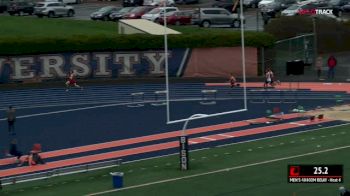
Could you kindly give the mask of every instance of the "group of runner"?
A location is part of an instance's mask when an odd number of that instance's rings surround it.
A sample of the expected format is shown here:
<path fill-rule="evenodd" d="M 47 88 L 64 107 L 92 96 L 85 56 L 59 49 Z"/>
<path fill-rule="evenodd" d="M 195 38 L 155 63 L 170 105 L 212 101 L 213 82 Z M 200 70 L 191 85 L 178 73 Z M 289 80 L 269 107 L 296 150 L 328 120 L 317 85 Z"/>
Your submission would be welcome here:
<path fill-rule="evenodd" d="M 277 85 L 280 85 L 280 81 L 275 79 L 275 77 L 273 71 L 272 72 L 271 68 L 267 68 L 265 72 L 265 75 L 264 88 L 266 88 L 270 86 L 273 87 Z M 236 78 L 234 76 L 232 72 L 229 79 L 229 81 L 231 88 L 235 87 L 236 86 L 240 86 L 237 82 Z"/>

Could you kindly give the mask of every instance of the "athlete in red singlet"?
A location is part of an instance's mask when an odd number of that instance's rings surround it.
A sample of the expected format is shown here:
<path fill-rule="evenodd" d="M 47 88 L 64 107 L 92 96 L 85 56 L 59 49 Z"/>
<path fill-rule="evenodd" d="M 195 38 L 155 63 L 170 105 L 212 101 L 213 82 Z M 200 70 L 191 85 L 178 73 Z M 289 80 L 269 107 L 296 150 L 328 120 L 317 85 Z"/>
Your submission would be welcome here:
<path fill-rule="evenodd" d="M 65 84 L 66 84 L 66 89 L 67 87 L 66 91 L 68 91 L 70 86 L 72 86 L 77 87 L 82 89 L 83 88 L 79 86 L 76 81 L 75 77 L 75 73 L 72 71 L 71 71 L 68 76 L 68 78 Z"/>

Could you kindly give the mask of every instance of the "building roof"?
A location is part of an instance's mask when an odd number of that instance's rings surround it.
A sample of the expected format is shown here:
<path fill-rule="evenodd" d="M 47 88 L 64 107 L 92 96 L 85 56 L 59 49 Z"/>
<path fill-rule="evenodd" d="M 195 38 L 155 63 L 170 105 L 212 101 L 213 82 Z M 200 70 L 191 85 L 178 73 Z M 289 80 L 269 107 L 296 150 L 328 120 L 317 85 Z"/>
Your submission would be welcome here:
<path fill-rule="evenodd" d="M 141 31 L 150 34 L 155 35 L 174 34 L 181 34 L 181 33 L 172 29 L 168 28 L 164 29 L 164 26 L 161 25 L 144 19 L 126 19 L 124 20 L 119 20 L 119 24 L 120 23 L 124 24 Z"/>

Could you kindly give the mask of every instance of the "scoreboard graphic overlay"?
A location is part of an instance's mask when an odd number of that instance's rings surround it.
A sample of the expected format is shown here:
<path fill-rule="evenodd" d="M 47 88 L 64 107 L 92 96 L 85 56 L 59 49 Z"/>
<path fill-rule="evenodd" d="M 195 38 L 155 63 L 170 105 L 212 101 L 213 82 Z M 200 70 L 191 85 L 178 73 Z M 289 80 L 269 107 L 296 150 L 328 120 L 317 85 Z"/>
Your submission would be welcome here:
<path fill-rule="evenodd" d="M 294 165 L 288 165 L 288 182 L 291 183 L 343 183 L 343 165 L 300 165 L 296 164 Z"/>

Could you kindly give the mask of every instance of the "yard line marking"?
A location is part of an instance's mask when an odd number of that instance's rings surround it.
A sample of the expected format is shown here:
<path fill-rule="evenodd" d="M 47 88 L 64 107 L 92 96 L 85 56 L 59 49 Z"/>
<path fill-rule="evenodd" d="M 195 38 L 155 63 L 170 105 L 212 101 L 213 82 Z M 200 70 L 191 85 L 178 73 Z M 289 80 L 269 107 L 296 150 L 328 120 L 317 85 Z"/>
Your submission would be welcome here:
<path fill-rule="evenodd" d="M 302 126 L 305 126 L 306 124 L 299 123 L 293 122 L 288 123 L 290 124 Z"/>
<path fill-rule="evenodd" d="M 255 162 L 250 164 L 248 164 L 222 169 L 212 171 L 208 172 L 195 174 L 182 177 L 172 178 L 164 180 L 136 185 L 118 189 L 114 189 L 96 193 L 88 194 L 88 196 L 100 195 L 103 194 L 120 191 L 133 189 L 147 186 L 159 184 L 176 181 L 180 180 L 193 178 L 207 175 L 225 172 L 228 172 L 232 170 L 236 170 L 244 168 L 250 167 L 272 163 L 291 159 L 303 157 L 328 152 L 340 150 L 348 148 L 350 148 L 350 145 L 346 145 L 348 146 L 344 146 L 333 148 L 317 151 L 302 154 L 285 157 L 274 159 L 259 162 Z"/>
<path fill-rule="evenodd" d="M 337 135 L 333 133 L 332 136 L 336 136 Z"/>
<path fill-rule="evenodd" d="M 323 135 L 320 137 L 324 138 L 327 136 Z"/>
<path fill-rule="evenodd" d="M 264 147 L 260 146 L 257 148 L 261 149 Z"/>
<path fill-rule="evenodd" d="M 216 139 L 208 137 L 199 137 L 199 138 L 211 141 L 216 141 Z"/>
<path fill-rule="evenodd" d="M 238 150 L 239 151 L 235 151 L 238 153 L 242 152 Z"/>
<path fill-rule="evenodd" d="M 290 141 L 290 143 L 295 143 L 295 141 Z"/>
<path fill-rule="evenodd" d="M 224 134 L 217 134 L 220 136 L 231 138 L 235 137 L 235 136 Z"/>

